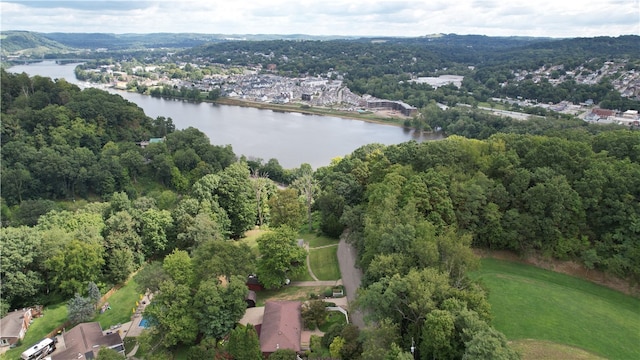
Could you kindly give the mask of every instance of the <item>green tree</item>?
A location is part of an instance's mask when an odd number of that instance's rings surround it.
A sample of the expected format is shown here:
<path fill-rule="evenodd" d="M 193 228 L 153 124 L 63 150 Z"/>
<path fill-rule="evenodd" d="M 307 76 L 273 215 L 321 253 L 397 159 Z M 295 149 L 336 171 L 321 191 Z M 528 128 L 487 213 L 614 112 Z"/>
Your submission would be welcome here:
<path fill-rule="evenodd" d="M 259 339 L 254 327 L 250 324 L 245 325 L 247 326 L 238 325 L 231 331 L 227 346 L 227 350 L 234 359 L 259 360 L 263 359 L 260 347 Z"/>
<path fill-rule="evenodd" d="M 269 208 L 267 205 L 269 197 L 275 192 L 276 188 L 274 183 L 267 177 L 269 175 L 261 174 L 256 170 L 251 175 L 251 182 L 255 195 L 258 222 L 258 226 L 261 227 L 265 221 L 265 217 L 269 217 Z"/>
<path fill-rule="evenodd" d="M 310 165 L 305 163 L 301 165 L 300 169 L 300 173 L 296 180 L 293 182 L 292 186 L 298 189 L 304 198 L 307 210 L 308 228 L 311 233 L 312 230 L 312 219 L 311 212 L 314 199 L 314 196 L 318 190 L 318 186 L 316 181 L 313 176 L 313 170 Z"/>
<path fill-rule="evenodd" d="M 102 245 L 82 242 L 74 239 L 68 243 L 64 244 L 60 250 L 54 252 L 45 262 L 45 266 L 51 275 L 53 283 L 57 285 L 60 291 L 64 295 L 69 295 L 83 290 L 83 285 L 88 281 L 99 281 L 101 269 L 104 263 L 104 259 L 102 254 L 103 250 Z"/>
<path fill-rule="evenodd" d="M 305 328 L 314 329 L 324 324 L 327 314 L 325 301 L 317 299 L 319 300 L 313 300 L 306 302 L 302 305 L 301 314 Z"/>
<path fill-rule="evenodd" d="M 102 296 L 100 291 L 97 285 L 93 282 L 89 282 L 88 285 L 87 294 L 88 292 L 88 298 L 94 306 L 96 308 Z"/>
<path fill-rule="evenodd" d="M 202 281 L 195 295 L 194 302 L 196 309 L 196 318 L 198 322 L 200 332 L 207 336 L 218 339 L 223 338 L 235 325 L 242 317 L 246 310 L 246 305 L 245 298 L 248 292 L 245 282 L 243 277 L 235 276 L 230 279 L 229 284 L 222 284 L 216 279 L 210 279 Z"/>
<path fill-rule="evenodd" d="M 173 223 L 170 212 L 163 210 L 149 209 L 141 213 L 140 218 L 140 232 L 143 246 L 143 250 L 146 258 L 150 258 L 156 255 L 162 254 L 167 248 L 169 242 L 168 233 L 170 233 Z"/>
<path fill-rule="evenodd" d="M 393 323 L 389 319 L 384 319 L 376 324 L 367 328 L 362 330 L 363 351 L 361 356 L 362 360 L 385 360 L 391 358 L 397 357 L 397 351 L 394 350 L 394 344 L 396 348 L 400 339 L 398 325 Z"/>
<path fill-rule="evenodd" d="M 271 197 L 268 202 L 271 216 L 271 225 L 277 227 L 283 225 L 287 225 L 295 229 L 299 228 L 303 223 L 305 216 L 305 207 L 303 202 L 301 202 L 295 189 L 287 188 L 288 189 L 278 190 L 275 196 Z"/>
<path fill-rule="evenodd" d="M 244 277 L 255 272 L 255 267 L 256 258 L 248 245 L 243 242 L 239 242 L 215 240 L 208 240 L 193 251 L 193 260 L 194 264 L 198 264 L 195 271 L 198 278 L 214 277 L 225 276 L 228 281 L 231 279 L 232 275 L 239 275 Z"/>
<path fill-rule="evenodd" d="M 69 300 L 67 304 L 68 316 L 70 322 L 74 324 L 90 321 L 95 315 L 95 305 L 92 300 L 93 299 L 82 297 L 80 294 L 76 293 L 74 297 Z"/>
<path fill-rule="evenodd" d="M 97 355 L 97 360 L 121 360 L 125 358 L 125 356 L 119 353 L 115 350 L 104 347 L 101 347 Z"/>
<path fill-rule="evenodd" d="M 0 246 L 2 250 L 2 264 L 0 268 L 2 303 L 13 308 L 25 306 L 41 292 L 45 283 L 39 259 L 44 258 L 44 254 L 39 253 L 43 250 L 41 235 L 37 229 L 24 226 L 19 227 L 6 227 L 0 228 Z"/>
<path fill-rule="evenodd" d="M 422 330 L 421 353 L 423 358 L 444 359 L 455 358 L 455 354 L 452 350 L 452 346 L 453 338 L 455 334 L 454 317 L 451 313 L 445 310 L 437 309 L 427 314 Z"/>
<path fill-rule="evenodd" d="M 520 359 L 520 356 L 508 346 L 506 337 L 501 333 L 492 328 L 488 327 L 486 330 L 476 333 L 470 341 L 466 343 L 466 349 L 462 358 L 464 360 L 478 359 L 513 360 Z"/>
<path fill-rule="evenodd" d="M 154 293 L 160 290 L 160 285 L 165 281 L 170 280 L 169 275 L 163 270 L 162 262 L 158 261 L 152 261 L 141 268 L 134 277 L 135 281 L 137 285 L 136 290 L 140 293 L 146 293 L 148 290 Z"/>
<path fill-rule="evenodd" d="M 296 360 L 296 355 L 297 355 L 295 351 L 290 349 L 279 349 L 269 355 L 269 359 L 276 360 Z"/>
<path fill-rule="evenodd" d="M 276 288 L 284 285 L 287 278 L 298 274 L 306 269 L 306 265 L 305 261 L 307 253 L 305 249 L 297 245 L 296 240 L 296 232 L 287 226 L 283 226 L 261 236 L 257 239 L 259 251 L 261 255 L 257 265 L 257 275 L 263 285 L 268 288 Z"/>
<path fill-rule="evenodd" d="M 231 235 L 235 238 L 241 237 L 245 231 L 251 229 L 256 223 L 256 216 L 257 212 L 254 191 L 249 176 L 249 170 L 246 163 L 237 162 L 224 169 L 220 174 L 220 182 L 216 191 L 219 204 L 227 213 L 231 222 Z"/>
<path fill-rule="evenodd" d="M 192 260 L 186 251 L 176 249 L 170 254 L 166 256 L 163 262 L 162 267 L 165 273 L 174 281 L 178 284 L 190 286 L 194 283 L 195 279 L 194 274 L 194 268 Z"/>
<path fill-rule="evenodd" d="M 332 358 L 341 359 L 343 358 L 340 355 L 342 350 L 345 345 L 345 339 L 340 336 L 336 336 L 333 340 L 329 348 L 330 353 Z"/>
<path fill-rule="evenodd" d="M 171 280 L 167 280 L 162 283 L 152 302 L 145 308 L 144 315 L 159 333 L 163 335 L 162 345 L 167 348 L 180 344 L 190 345 L 195 341 L 198 333 L 198 325 L 195 316 L 195 308 L 192 300 L 193 296 L 190 287 L 184 284 L 178 284 Z"/>

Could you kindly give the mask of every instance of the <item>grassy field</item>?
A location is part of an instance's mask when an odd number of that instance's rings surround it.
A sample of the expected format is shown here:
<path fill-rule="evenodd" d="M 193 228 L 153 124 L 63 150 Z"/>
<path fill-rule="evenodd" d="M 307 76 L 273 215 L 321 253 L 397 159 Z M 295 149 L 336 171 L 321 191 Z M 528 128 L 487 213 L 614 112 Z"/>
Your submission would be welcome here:
<path fill-rule="evenodd" d="M 319 280 L 338 280 L 341 276 L 339 265 L 337 259 L 337 246 L 328 247 L 317 249 L 311 249 L 309 253 L 309 259 L 311 268 L 313 272 Z"/>
<path fill-rule="evenodd" d="M 67 309 L 66 302 L 52 306 L 46 307 L 43 312 L 43 316 L 35 319 L 29 328 L 22 342 L 22 345 L 10 350 L 6 352 L 2 358 L 10 360 L 19 359 L 22 352 L 44 338 L 67 320 Z"/>
<path fill-rule="evenodd" d="M 318 235 L 314 233 L 301 233 L 300 236 L 302 238 L 308 243 L 310 248 L 336 244 L 338 244 L 339 240 L 324 236 Z"/>
<path fill-rule="evenodd" d="M 560 359 L 565 360 L 601 360 L 606 359 L 580 349 L 547 341 L 533 340 L 518 340 L 510 343 L 510 346 L 520 354 L 522 360 Z"/>
<path fill-rule="evenodd" d="M 568 345 L 610 359 L 640 359 L 640 300 L 584 280 L 527 265 L 494 259 L 482 259 L 482 266 L 480 270 L 473 273 L 472 277 L 479 279 L 489 291 L 489 300 L 494 318 L 493 325 L 511 340 L 533 339 Z"/>
<path fill-rule="evenodd" d="M 306 270 L 300 275 L 296 276 L 293 276 L 289 279 L 292 281 L 314 281 L 314 280 L 307 270 L 306 265 L 305 265 L 304 269 Z"/>
<path fill-rule="evenodd" d="M 122 324 L 131 321 L 132 309 L 136 307 L 136 301 L 140 301 L 140 295 L 136 290 L 136 285 L 135 280 L 130 279 L 127 284 L 114 293 L 108 300 L 107 300 L 112 308 L 107 310 L 103 313 L 98 315 L 94 320 L 100 322 L 102 329 L 107 329 L 113 325 Z"/>

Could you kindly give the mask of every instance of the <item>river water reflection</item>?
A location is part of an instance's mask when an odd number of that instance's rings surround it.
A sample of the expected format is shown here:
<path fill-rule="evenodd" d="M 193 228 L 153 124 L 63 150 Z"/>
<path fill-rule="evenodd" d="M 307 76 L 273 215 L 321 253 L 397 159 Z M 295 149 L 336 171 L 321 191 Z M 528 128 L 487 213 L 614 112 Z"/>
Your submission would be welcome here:
<path fill-rule="evenodd" d="M 303 163 L 308 163 L 315 168 L 328 165 L 332 158 L 349 154 L 358 148 L 369 143 L 396 144 L 412 140 L 421 141 L 441 139 L 441 134 L 416 134 L 412 131 L 395 126 L 370 123 L 359 120 L 344 119 L 335 117 L 289 113 L 246 107 L 222 105 L 207 103 L 193 103 L 176 100 L 154 98 L 150 96 L 109 89 L 141 107 L 147 115 L 154 118 L 158 116 L 171 117 L 178 130 L 193 126 L 206 134 L 214 145 L 231 145 L 235 154 L 267 160 L 276 158 L 284 168 L 294 168 Z M 50 77 L 54 79 L 63 78 L 82 87 L 86 85 L 75 79 L 74 72 L 75 64 L 57 65 L 53 60 L 29 65 L 13 66 L 9 71 L 18 73 L 25 72 L 31 76 L 36 75 Z"/>

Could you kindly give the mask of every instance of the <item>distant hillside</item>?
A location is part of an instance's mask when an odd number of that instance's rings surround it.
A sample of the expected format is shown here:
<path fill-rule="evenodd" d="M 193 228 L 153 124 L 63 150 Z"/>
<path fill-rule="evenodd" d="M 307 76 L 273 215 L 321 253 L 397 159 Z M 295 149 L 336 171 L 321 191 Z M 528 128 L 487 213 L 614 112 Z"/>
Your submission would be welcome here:
<path fill-rule="evenodd" d="M 63 53 L 74 51 L 72 48 L 54 40 L 49 39 L 41 34 L 25 31 L 5 31 L 0 34 L 0 42 L 2 54 L 4 56 L 15 54 L 35 56 L 42 56 L 46 54 Z"/>
<path fill-rule="evenodd" d="M 329 36 L 314 36 L 294 34 L 292 35 L 258 35 L 236 34 L 210 34 L 188 33 L 163 33 L 141 34 L 119 34 L 97 33 L 48 33 L 41 35 L 53 40 L 72 47 L 84 49 L 93 49 L 102 48 L 110 50 L 144 49 L 153 48 L 189 48 L 199 46 L 206 43 L 227 41 L 232 40 L 252 40 L 256 41 L 280 39 L 293 40 L 323 40 L 343 38 L 349 37 Z"/>

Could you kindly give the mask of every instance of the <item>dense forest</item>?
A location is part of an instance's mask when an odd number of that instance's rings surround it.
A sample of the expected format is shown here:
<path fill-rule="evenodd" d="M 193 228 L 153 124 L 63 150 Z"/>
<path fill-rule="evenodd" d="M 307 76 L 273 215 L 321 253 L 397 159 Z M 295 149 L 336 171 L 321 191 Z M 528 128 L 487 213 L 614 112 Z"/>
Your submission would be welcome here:
<path fill-rule="evenodd" d="M 415 344 L 420 358 L 505 359 L 517 358 L 502 335 L 489 325 L 491 314 L 483 287 L 468 278 L 467 272 L 479 265 L 470 247 L 510 250 L 520 254 L 539 253 L 553 258 L 579 260 L 589 269 L 599 269 L 635 284 L 640 280 L 640 132 L 616 128 L 578 126 L 568 120 L 499 125 L 495 118 L 472 118 L 488 130 L 472 134 L 476 139 L 453 136 L 441 141 L 392 145 L 369 144 L 324 168 L 283 169 L 274 158 L 265 163 L 237 158 L 230 147 L 213 146 L 205 135 L 196 129 L 175 130 L 170 118 L 150 119 L 135 104 L 96 89 L 81 90 L 65 81 L 2 72 L 1 76 L 2 124 L 2 310 L 39 303 L 48 304 L 86 294 L 86 283 L 93 282 L 103 289 L 122 282 L 145 262 L 137 282 L 159 294 L 147 314 L 158 330 L 149 337 L 163 335 L 163 352 L 179 346 L 193 346 L 194 354 L 213 355 L 217 341 L 232 330 L 243 305 L 237 301 L 246 289 L 238 277 L 255 271 L 273 287 L 281 285 L 291 264 L 300 264 L 300 254 L 294 251 L 295 230 L 314 218 L 321 232 L 335 238 L 345 234 L 358 250 L 358 263 L 365 274 L 358 305 L 374 324 L 363 332 L 351 326 L 329 331 L 322 340 L 327 346 L 342 338 L 341 358 L 371 358 L 412 356 L 402 351 Z M 287 253 L 285 270 L 277 271 L 267 256 L 257 260 L 253 251 L 233 240 L 256 225 L 267 225 L 276 230 L 269 237 L 258 241 L 262 255 L 272 251 Z M 223 275 L 231 284 L 223 289 L 214 279 Z M 439 116 L 440 126 L 449 127 L 454 118 Z M 141 147 L 140 142 L 153 137 L 164 140 Z M 275 182 L 290 185 L 286 190 L 277 189 Z M 283 241 L 273 250 L 266 244 Z"/>

